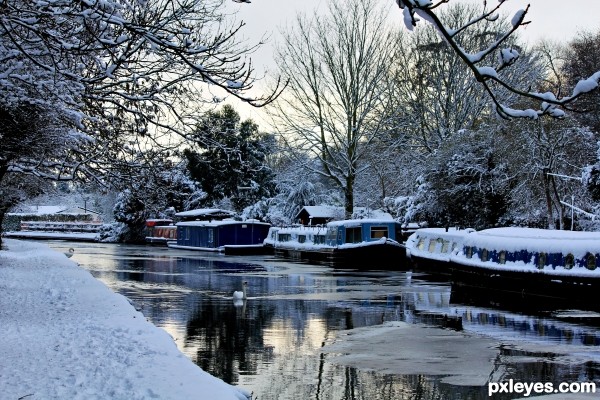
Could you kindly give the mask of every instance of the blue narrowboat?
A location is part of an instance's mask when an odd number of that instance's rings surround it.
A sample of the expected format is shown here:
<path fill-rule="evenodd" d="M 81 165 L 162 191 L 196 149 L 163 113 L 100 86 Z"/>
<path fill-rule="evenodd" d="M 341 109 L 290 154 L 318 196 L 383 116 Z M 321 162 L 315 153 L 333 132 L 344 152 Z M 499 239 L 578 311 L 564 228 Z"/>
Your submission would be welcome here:
<path fill-rule="evenodd" d="M 397 269 L 403 269 L 405 265 L 405 248 L 401 241 L 403 229 L 401 224 L 391 219 L 356 219 L 329 222 L 325 227 L 303 227 L 282 228 L 271 231 L 276 237 L 274 241 L 271 237 L 264 243 L 273 246 L 275 254 L 283 257 L 340 266 L 349 266 L 364 269 L 370 269 L 383 267 Z"/>
<path fill-rule="evenodd" d="M 227 247 L 243 249 L 242 248 L 250 249 L 253 247 L 262 248 L 262 244 L 267 235 L 270 225 L 256 220 L 250 220 L 240 221 L 229 219 L 224 220 L 200 221 L 185 221 L 177 223 L 177 243 L 169 243 L 169 247 L 175 248 L 219 252 L 224 252 Z"/>

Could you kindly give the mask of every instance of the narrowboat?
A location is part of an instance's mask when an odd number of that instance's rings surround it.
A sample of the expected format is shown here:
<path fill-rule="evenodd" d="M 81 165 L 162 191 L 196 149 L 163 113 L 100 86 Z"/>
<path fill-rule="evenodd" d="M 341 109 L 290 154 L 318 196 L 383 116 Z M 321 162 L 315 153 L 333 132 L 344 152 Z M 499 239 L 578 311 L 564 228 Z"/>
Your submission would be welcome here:
<path fill-rule="evenodd" d="M 382 219 L 357 219 L 328 222 L 326 226 L 309 227 L 301 226 L 271 230 L 276 239 L 270 238 L 264 244 L 273 246 L 275 255 L 293 259 L 339 266 L 349 266 L 367 269 L 382 267 L 404 268 L 406 254 L 404 245 L 395 239 L 402 237 L 402 225 L 394 220 Z"/>
<path fill-rule="evenodd" d="M 268 232 L 270 224 L 261 222 L 257 220 L 251 220 L 239 221 L 231 219 L 222 219 L 224 220 L 196 221 L 183 221 L 176 224 L 177 230 L 177 241 L 168 243 L 169 247 L 181 249 L 185 249 L 218 252 L 223 252 L 229 247 L 239 254 L 245 251 L 252 252 L 256 249 L 262 250 L 264 240 Z"/>
<path fill-rule="evenodd" d="M 408 253 L 418 267 L 425 265 L 428 270 L 444 269 L 450 273 L 454 282 L 458 284 L 516 293 L 521 297 L 532 296 L 572 300 L 579 299 L 595 298 L 600 287 L 600 232 L 586 232 L 507 227 L 489 229 L 480 231 L 468 230 L 457 231 L 431 230 L 418 230 L 407 242 Z"/>
<path fill-rule="evenodd" d="M 146 224 L 147 235 L 145 238 L 146 243 L 154 245 L 167 245 L 168 241 L 176 242 L 176 227 L 171 219 L 147 219 Z"/>
<path fill-rule="evenodd" d="M 451 228 L 425 228 L 417 229 L 406 241 L 406 245 L 407 257 L 411 260 L 412 266 L 415 270 L 426 272 L 438 275 L 450 276 L 453 272 L 449 267 L 450 257 L 456 250 L 462 247 L 465 235 L 475 230 L 471 229 L 461 229 L 453 227 Z"/>

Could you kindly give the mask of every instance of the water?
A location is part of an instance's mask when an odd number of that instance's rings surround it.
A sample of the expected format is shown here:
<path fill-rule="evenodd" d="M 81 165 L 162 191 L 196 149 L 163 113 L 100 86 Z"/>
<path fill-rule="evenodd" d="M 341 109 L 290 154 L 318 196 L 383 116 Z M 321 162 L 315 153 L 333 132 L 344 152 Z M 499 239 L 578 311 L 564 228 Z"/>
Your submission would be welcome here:
<path fill-rule="evenodd" d="M 259 400 L 314 399 L 366 400 L 403 399 L 487 399 L 487 385 L 473 383 L 468 372 L 483 374 L 484 379 L 530 382 L 580 382 L 600 379 L 600 332 L 600 313 L 579 310 L 556 310 L 555 306 L 508 301 L 441 282 L 413 272 L 375 270 L 363 272 L 287 262 L 264 256 L 235 257 L 155 247 L 69 242 L 50 242 L 52 247 L 65 251 L 70 247 L 76 248 L 73 259 L 114 290 L 126 296 L 150 321 L 170 333 L 181 351 L 206 371 L 230 383 L 246 387 Z M 400 360 L 411 350 L 430 357 L 427 338 L 423 350 L 411 348 L 412 338 L 390 338 L 384 344 L 384 354 L 365 360 L 372 368 L 357 368 L 354 360 L 344 363 L 335 360 L 338 354 L 323 351 L 324 346 L 333 343 L 344 330 L 380 326 L 385 322 L 408 322 L 419 332 L 449 334 L 446 357 L 458 374 L 449 373 L 436 363 L 417 373 L 402 373 L 419 360 Z M 466 345 L 462 348 L 455 342 L 467 334 L 469 343 L 478 344 L 491 353 L 491 361 L 485 361 L 483 372 Z M 248 282 L 248 300 L 239 306 L 233 302 L 232 292 L 240 289 L 244 281 Z M 447 320 L 462 318 L 463 332 L 441 329 Z M 394 372 L 376 372 L 387 359 L 399 359 L 391 363 Z M 507 395 L 493 398 L 514 398 Z"/>

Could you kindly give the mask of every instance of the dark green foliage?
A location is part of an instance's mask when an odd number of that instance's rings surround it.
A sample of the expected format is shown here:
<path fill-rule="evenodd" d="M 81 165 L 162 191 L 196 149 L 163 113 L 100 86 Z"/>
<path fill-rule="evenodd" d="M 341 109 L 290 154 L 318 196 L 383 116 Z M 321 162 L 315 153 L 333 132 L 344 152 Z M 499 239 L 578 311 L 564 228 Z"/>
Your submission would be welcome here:
<path fill-rule="evenodd" d="M 191 177 L 200 183 L 202 189 L 206 194 L 205 205 L 210 205 L 225 198 L 230 199 L 236 211 L 241 211 L 247 206 L 255 203 L 265 197 L 270 197 L 274 192 L 275 187 L 273 171 L 267 166 L 267 157 L 273 152 L 274 140 L 271 136 L 260 134 L 257 125 L 250 120 L 240 122 L 239 114 L 230 105 L 225 105 L 221 110 L 207 113 L 203 120 L 197 127 L 194 134 L 197 144 L 192 148 L 184 151 Z"/>

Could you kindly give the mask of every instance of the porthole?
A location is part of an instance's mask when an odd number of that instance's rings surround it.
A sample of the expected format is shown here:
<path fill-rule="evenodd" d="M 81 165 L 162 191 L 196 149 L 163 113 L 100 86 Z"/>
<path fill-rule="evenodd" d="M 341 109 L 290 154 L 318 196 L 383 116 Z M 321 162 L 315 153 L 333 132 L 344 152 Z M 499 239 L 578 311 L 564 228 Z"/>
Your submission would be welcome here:
<path fill-rule="evenodd" d="M 503 250 L 499 252 L 498 259 L 498 263 L 501 264 L 505 264 L 506 262 L 506 251 Z"/>
<path fill-rule="evenodd" d="M 573 254 L 568 254 L 565 258 L 564 265 L 565 269 L 567 269 L 569 270 L 573 268 L 575 263 L 575 259 Z"/>
<path fill-rule="evenodd" d="M 537 263 L 537 268 L 539 269 L 543 269 L 546 264 L 546 261 L 547 257 L 546 253 L 539 253 Z"/>
<path fill-rule="evenodd" d="M 586 256 L 586 268 L 590 270 L 595 270 L 596 268 L 596 258 L 594 254 L 588 253 Z"/>

